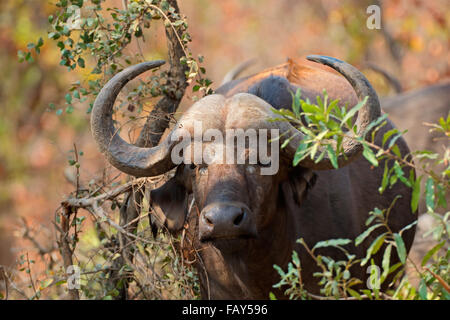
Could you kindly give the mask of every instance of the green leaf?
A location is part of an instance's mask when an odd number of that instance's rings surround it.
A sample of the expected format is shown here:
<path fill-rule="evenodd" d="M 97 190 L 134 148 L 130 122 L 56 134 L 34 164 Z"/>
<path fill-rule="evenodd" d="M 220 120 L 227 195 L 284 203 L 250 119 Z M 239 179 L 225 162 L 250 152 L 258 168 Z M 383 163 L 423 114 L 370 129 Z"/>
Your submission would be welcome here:
<path fill-rule="evenodd" d="M 85 68 L 85 62 L 83 58 L 79 58 L 77 61 L 77 62 L 79 66 L 79 67 L 84 68 Z"/>
<path fill-rule="evenodd" d="M 392 140 L 390 141 L 388 145 L 388 149 L 389 149 L 394 146 L 395 143 L 397 139 L 399 139 L 402 135 L 404 133 L 396 133 L 396 134 Z"/>
<path fill-rule="evenodd" d="M 293 166 L 296 166 L 302 160 L 307 156 L 309 149 L 309 144 L 305 143 L 302 142 L 297 149 L 293 160 Z"/>
<path fill-rule="evenodd" d="M 423 300 L 427 300 L 427 288 L 425 280 L 422 278 L 420 282 L 419 287 L 418 293 L 420 298 Z"/>
<path fill-rule="evenodd" d="M 363 155 L 373 166 L 377 167 L 378 165 L 378 161 L 375 155 L 370 147 L 369 147 L 364 144 L 363 147 L 364 145 Z"/>
<path fill-rule="evenodd" d="M 41 288 L 41 290 L 46 288 L 50 286 L 53 283 L 54 279 L 47 279 L 42 281 L 41 282 L 40 288 L 41 286 L 40 290 Z"/>
<path fill-rule="evenodd" d="M 350 239 L 330 239 L 332 240 L 321 241 L 317 242 L 313 248 L 313 250 L 319 248 L 333 246 L 333 247 L 342 246 L 346 245 L 352 242 Z"/>
<path fill-rule="evenodd" d="M 397 157 L 402 158 L 402 156 L 398 146 L 396 145 L 394 145 L 391 150 Z"/>
<path fill-rule="evenodd" d="M 416 158 L 420 159 L 424 158 L 429 159 L 436 159 L 439 155 L 428 150 L 420 150 L 412 153 Z"/>
<path fill-rule="evenodd" d="M 301 92 L 300 88 L 298 88 L 295 94 L 295 95 L 291 93 L 292 97 L 293 97 L 292 108 L 294 112 L 298 119 L 299 117 L 300 119 L 300 108 L 301 102 L 300 98 L 301 96 Z"/>
<path fill-rule="evenodd" d="M 438 205 L 440 207 L 446 209 L 447 207 L 446 192 L 447 188 L 442 186 L 443 185 L 439 184 L 435 187 L 437 187 Z"/>
<path fill-rule="evenodd" d="M 396 183 L 398 179 L 397 175 L 394 174 L 390 176 L 389 182 L 392 187 L 395 183 Z"/>
<path fill-rule="evenodd" d="M 371 233 L 373 231 L 377 228 L 381 226 L 384 226 L 380 223 L 375 225 L 374 225 L 367 229 L 355 239 L 355 246 L 357 246 L 363 242 Z"/>
<path fill-rule="evenodd" d="M 42 37 L 40 37 L 36 46 L 39 47 L 43 46 L 44 42 Z"/>
<path fill-rule="evenodd" d="M 326 148 L 327 150 L 328 156 L 331 162 L 331 163 L 335 169 L 338 169 L 338 163 L 336 154 L 331 145 L 328 144 Z"/>
<path fill-rule="evenodd" d="M 419 178 L 415 180 L 413 187 L 412 193 L 411 206 L 412 211 L 414 214 L 417 210 L 420 197 L 420 187 L 422 176 L 419 177 Z"/>
<path fill-rule="evenodd" d="M 434 191 L 434 183 L 432 178 L 430 177 L 428 177 L 426 184 L 426 189 L 425 193 L 426 197 L 426 204 L 427 208 L 429 211 L 433 211 L 434 209 L 434 202 L 435 198 Z"/>
<path fill-rule="evenodd" d="M 347 280 L 351 278 L 350 277 L 351 275 L 349 270 L 345 270 L 343 273 L 343 279 Z"/>
<path fill-rule="evenodd" d="M 164 11 L 168 11 L 170 7 L 169 3 L 167 2 L 169 1 L 163 0 L 160 5 L 162 10 Z"/>
<path fill-rule="evenodd" d="M 311 114 L 321 114 L 322 111 L 321 110 L 318 106 L 314 105 L 315 104 L 302 103 L 302 109 L 304 113 Z"/>
<path fill-rule="evenodd" d="M 388 160 L 386 160 L 384 165 L 384 169 L 382 181 L 381 185 L 378 190 L 381 195 L 385 190 L 388 184 L 389 180 L 389 169 Z"/>
<path fill-rule="evenodd" d="M 364 139 L 368 132 L 370 132 L 375 126 L 376 128 L 376 129 L 372 131 L 372 135 L 378 130 L 382 127 L 388 122 L 384 121 L 388 116 L 388 114 L 384 114 L 381 116 L 376 120 L 370 123 L 365 130 L 362 136 Z M 373 136 L 372 139 L 373 141 Z M 384 123 L 381 123 L 382 122 Z"/>
<path fill-rule="evenodd" d="M 315 163 L 319 163 L 324 158 L 325 154 L 327 151 L 325 150 L 323 150 L 319 156 L 320 157 L 317 157 L 314 161 Z"/>
<path fill-rule="evenodd" d="M 387 276 L 388 276 L 390 267 L 390 259 L 392 247 L 394 245 L 390 244 L 389 244 L 386 249 L 383 255 L 382 263 L 382 267 L 383 271 L 381 277 L 380 276 L 380 280 L 382 283 Z"/>
<path fill-rule="evenodd" d="M 386 233 L 382 233 L 384 234 L 379 235 L 372 243 L 368 249 L 367 248 L 366 256 L 361 262 L 361 266 L 364 266 L 369 260 L 372 255 L 376 254 L 381 247 L 384 242 L 386 235 Z"/>
<path fill-rule="evenodd" d="M 362 299 L 360 294 L 356 291 L 350 288 L 347 288 L 347 291 L 350 295 L 358 300 L 361 300 Z"/>
<path fill-rule="evenodd" d="M 406 186 L 411 187 L 412 187 L 410 180 L 406 179 L 404 175 L 403 169 L 402 168 L 398 162 L 399 161 L 395 161 L 393 168 L 396 175 Z"/>
<path fill-rule="evenodd" d="M 365 225 L 368 226 L 373 222 L 373 220 L 377 218 L 377 216 L 375 215 L 370 215 L 368 219 L 366 220 Z"/>
<path fill-rule="evenodd" d="M 23 51 L 19 50 L 18 50 L 17 54 L 19 62 L 23 62 L 25 59 L 25 53 Z"/>
<path fill-rule="evenodd" d="M 285 272 L 277 265 L 273 265 L 273 267 L 278 273 L 282 278 L 285 274 Z"/>
<path fill-rule="evenodd" d="M 72 102 L 72 97 L 70 93 L 68 93 L 65 95 L 65 99 L 68 104 L 71 104 Z"/>
<path fill-rule="evenodd" d="M 80 95 L 78 90 L 75 90 L 73 93 L 73 97 L 77 99 L 80 99 Z"/>
<path fill-rule="evenodd" d="M 418 220 L 417 220 L 415 221 L 414 221 L 403 228 L 399 231 L 400 236 L 404 231 L 405 231 L 411 228 L 417 224 L 418 222 Z"/>
<path fill-rule="evenodd" d="M 272 300 L 277 300 L 276 297 L 273 292 L 270 292 L 269 295 L 269 299 Z"/>
<path fill-rule="evenodd" d="M 396 243 L 397 248 L 397 252 L 401 262 L 404 264 L 406 263 L 406 250 L 404 242 L 400 234 L 396 233 L 394 235 L 394 239 Z"/>
<path fill-rule="evenodd" d="M 291 138 L 288 138 L 281 144 L 280 149 L 284 149 L 289 143 L 291 140 Z"/>
<path fill-rule="evenodd" d="M 319 145 L 319 143 L 315 143 L 311 149 L 310 156 L 311 159 L 314 160 L 316 152 L 317 152 Z"/>
<path fill-rule="evenodd" d="M 388 274 L 390 274 L 394 272 L 398 269 L 404 265 L 400 262 L 399 262 L 395 264 L 389 268 L 389 270 Z M 403 269 L 402 269 L 398 272 L 401 273 L 403 272 Z"/>
<path fill-rule="evenodd" d="M 74 109 L 75 108 L 71 105 L 67 106 L 66 110 L 65 110 L 67 114 L 69 114 L 73 113 Z"/>
<path fill-rule="evenodd" d="M 30 63 L 32 63 L 34 60 L 32 56 L 31 57 L 31 52 L 27 52 L 25 56 L 25 60 Z"/>
<path fill-rule="evenodd" d="M 366 96 L 363 101 L 360 102 L 348 112 L 342 120 L 341 125 L 341 127 L 349 120 L 366 104 L 368 97 Z"/>
<path fill-rule="evenodd" d="M 392 129 L 388 131 L 383 135 L 382 146 L 384 146 L 384 145 L 387 141 L 393 134 L 398 133 L 398 129 L 394 129 L 396 128 Z"/>
<path fill-rule="evenodd" d="M 423 267 L 436 252 L 440 250 L 445 243 L 445 241 L 442 241 L 442 242 L 436 245 L 426 253 L 422 260 L 421 266 Z"/>

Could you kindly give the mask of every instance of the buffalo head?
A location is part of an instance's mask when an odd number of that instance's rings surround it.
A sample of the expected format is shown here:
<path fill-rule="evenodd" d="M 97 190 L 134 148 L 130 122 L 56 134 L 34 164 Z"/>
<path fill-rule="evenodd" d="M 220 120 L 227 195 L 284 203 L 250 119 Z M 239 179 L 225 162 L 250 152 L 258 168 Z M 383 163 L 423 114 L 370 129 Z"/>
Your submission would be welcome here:
<path fill-rule="evenodd" d="M 299 205 L 309 188 L 314 182 L 314 170 L 327 170 L 332 168 L 330 159 L 325 157 L 319 162 L 309 159 L 303 160 L 298 167 L 292 167 L 292 161 L 303 134 L 287 122 L 273 121 L 278 116 L 272 112 L 272 105 L 255 95 L 248 93 L 240 93 L 227 98 L 219 94 L 214 94 L 204 97 L 187 110 L 167 137 L 157 146 L 150 148 L 141 148 L 130 144 L 121 139 L 113 125 L 111 115 L 114 102 L 121 88 L 131 79 L 147 70 L 160 66 L 162 61 L 142 63 L 128 68 L 114 76 L 100 92 L 95 102 L 92 114 L 92 131 L 99 148 L 113 166 L 126 173 L 135 176 L 157 176 L 177 167 L 175 176 L 159 188 L 151 191 L 151 202 L 156 214 L 170 230 L 178 230 L 183 226 L 187 213 L 188 195 L 192 193 L 199 211 L 198 224 L 198 235 L 201 241 L 225 242 L 234 239 L 256 238 L 262 230 L 267 230 L 276 222 L 279 193 L 286 203 L 294 201 Z M 377 95 L 367 80 L 356 68 L 333 58 L 321 56 L 309 56 L 310 60 L 330 66 L 343 75 L 349 82 L 360 100 L 368 96 L 368 102 L 359 112 L 356 122 L 359 133 L 365 131 L 369 123 L 379 117 L 380 109 Z M 222 146 L 220 150 L 224 154 L 232 148 L 227 143 L 226 132 L 239 129 L 248 132 L 256 132 L 259 147 L 265 144 L 267 152 L 263 162 L 258 156 L 256 161 L 249 161 L 256 151 L 245 139 L 244 148 L 236 152 L 236 157 L 241 157 L 242 162 L 224 162 L 222 157 L 216 157 L 207 163 L 195 159 L 194 152 L 185 152 L 195 150 L 195 131 L 200 123 L 202 140 L 201 155 L 207 154 L 211 144 Z M 361 152 L 361 145 L 349 139 L 344 142 L 345 155 L 339 157 L 338 164 L 342 167 L 353 161 Z M 208 130 L 223 134 L 224 139 L 220 140 L 215 135 L 207 134 Z M 280 149 L 280 143 L 290 139 L 285 148 Z M 279 169 L 267 174 L 262 173 L 270 168 Z M 187 133 L 191 136 L 188 140 L 182 139 Z M 178 156 L 182 161 L 174 161 L 174 155 Z M 267 133 L 266 137 L 261 136 L 261 132 Z"/>

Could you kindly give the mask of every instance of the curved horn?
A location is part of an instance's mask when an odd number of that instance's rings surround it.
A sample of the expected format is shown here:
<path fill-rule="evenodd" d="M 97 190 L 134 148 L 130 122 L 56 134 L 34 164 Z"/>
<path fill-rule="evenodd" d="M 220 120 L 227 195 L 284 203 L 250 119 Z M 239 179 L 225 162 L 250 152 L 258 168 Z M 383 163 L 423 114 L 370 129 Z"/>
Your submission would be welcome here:
<path fill-rule="evenodd" d="M 368 99 L 365 105 L 359 110 L 356 122 L 357 128 L 357 135 L 362 135 L 370 123 L 378 118 L 381 114 L 379 99 L 374 89 L 364 75 L 357 69 L 351 65 L 343 61 L 331 57 L 316 55 L 309 55 L 306 59 L 326 65 L 334 69 L 344 76 L 354 89 L 359 100 L 362 101 L 367 95 Z M 348 164 L 357 158 L 360 154 L 362 150 L 362 145 L 354 140 L 348 139 L 344 139 L 343 143 L 344 153 L 338 157 L 338 166 L 342 167 Z M 301 161 L 301 166 L 316 170 L 326 170 L 334 168 L 328 156 L 325 156 L 321 161 L 317 163 L 309 157 Z M 298 143 L 295 147 L 289 143 L 288 152 L 290 156 L 295 154 Z"/>
<path fill-rule="evenodd" d="M 121 171 L 137 177 L 146 176 L 155 176 L 166 172 L 175 167 L 170 158 L 170 152 L 175 142 L 171 141 L 170 137 L 166 138 L 160 145 L 152 148 L 141 148 L 128 143 L 121 138 L 118 133 L 113 124 L 112 116 L 113 106 L 118 94 L 125 84 L 145 71 L 156 68 L 164 64 L 166 62 L 158 59 L 157 61 L 145 62 L 129 67 L 117 74 L 103 87 L 95 100 L 91 116 L 91 128 L 93 136 L 100 150 L 112 165 Z"/>

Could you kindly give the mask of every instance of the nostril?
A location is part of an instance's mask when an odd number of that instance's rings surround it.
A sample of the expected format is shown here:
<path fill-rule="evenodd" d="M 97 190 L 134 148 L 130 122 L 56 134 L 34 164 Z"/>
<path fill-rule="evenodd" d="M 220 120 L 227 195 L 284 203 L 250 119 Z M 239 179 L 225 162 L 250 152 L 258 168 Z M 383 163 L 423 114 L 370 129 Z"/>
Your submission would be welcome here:
<path fill-rule="evenodd" d="M 235 218 L 233 222 L 234 224 L 234 225 L 238 226 L 242 221 L 244 217 L 245 212 L 244 211 L 242 208 L 241 211 Z"/>

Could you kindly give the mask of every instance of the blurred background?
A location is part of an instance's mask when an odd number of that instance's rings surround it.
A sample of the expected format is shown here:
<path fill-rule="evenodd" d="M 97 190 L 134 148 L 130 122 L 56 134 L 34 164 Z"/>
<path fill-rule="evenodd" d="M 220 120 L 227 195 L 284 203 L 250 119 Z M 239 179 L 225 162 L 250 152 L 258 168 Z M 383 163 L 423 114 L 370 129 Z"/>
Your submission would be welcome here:
<path fill-rule="evenodd" d="M 190 47 L 194 55 L 203 54 L 207 77 L 214 81 L 213 88 L 217 88 L 227 72 L 244 61 L 255 58 L 255 63 L 246 70 L 246 74 L 255 73 L 265 68 L 285 62 L 288 57 L 300 57 L 310 54 L 324 54 L 344 60 L 356 66 L 365 73 L 381 97 L 393 95 L 395 91 L 382 75 L 366 67 L 369 61 L 396 77 L 404 90 L 413 90 L 450 79 L 449 31 L 450 7 L 448 0 L 425 1 L 417 0 L 367 1 L 353 0 L 336 1 L 332 0 L 305 1 L 299 0 L 229 0 L 225 1 L 181 0 L 179 4 L 182 14 L 186 15 L 192 40 Z M 0 84 L 0 265 L 13 265 L 15 259 L 25 252 L 36 250 L 36 246 L 23 233 L 24 220 L 39 240 L 43 250 L 53 247 L 52 220 L 60 202 L 75 188 L 68 178 L 74 169 L 67 163 L 73 156 L 74 143 L 83 154 L 79 161 L 82 167 L 81 182 L 86 184 L 94 177 L 102 174 L 105 162 L 98 152 L 91 136 L 87 103 L 75 103 L 73 113 L 59 115 L 48 105 L 64 106 L 65 95 L 75 81 L 88 81 L 96 78 L 90 73 L 89 60 L 85 61 L 88 68 L 67 72 L 66 68 L 59 65 L 60 52 L 54 42 L 47 40 L 48 16 L 57 10 L 51 0 L 1 0 L 0 5 L 0 73 L 2 77 Z M 145 35 L 145 41 L 140 47 L 146 59 L 165 58 L 167 52 L 163 24 L 155 24 Z M 32 62 L 18 63 L 18 50 L 25 51 L 28 43 L 37 41 L 41 37 L 45 40 L 40 55 Z M 376 3 L 382 7 L 381 29 L 368 30 L 366 7 Z M 193 103 L 189 88 L 183 102 L 183 108 Z M 122 1 L 107 0 L 105 6 L 122 6 Z M 136 50 L 136 44 L 131 44 L 129 50 Z"/>

